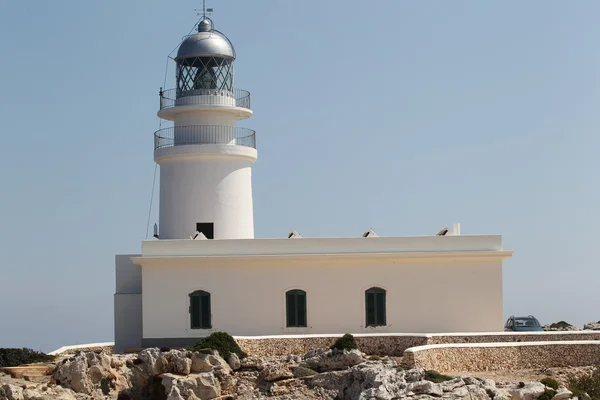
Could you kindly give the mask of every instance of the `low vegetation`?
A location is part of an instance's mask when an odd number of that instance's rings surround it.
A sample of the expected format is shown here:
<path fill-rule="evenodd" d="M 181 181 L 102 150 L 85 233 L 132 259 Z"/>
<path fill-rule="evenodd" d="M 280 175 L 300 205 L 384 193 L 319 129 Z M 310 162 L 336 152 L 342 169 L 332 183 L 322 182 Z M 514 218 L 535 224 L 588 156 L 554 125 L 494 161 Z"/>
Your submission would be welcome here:
<path fill-rule="evenodd" d="M 51 362 L 55 357 L 26 348 L 0 348 L 0 368 L 5 367 L 13 367 L 21 365 L 42 362 Z"/>
<path fill-rule="evenodd" d="M 207 337 L 201 339 L 194 345 L 188 348 L 190 351 L 200 351 L 209 349 L 218 351 L 221 356 L 227 361 L 232 353 L 234 353 L 241 359 L 247 357 L 247 354 L 241 349 L 232 336 L 224 332 L 215 332 Z"/>
<path fill-rule="evenodd" d="M 294 377 L 298 378 L 312 376 L 317 374 L 317 372 L 309 368 L 301 366 L 294 368 L 293 373 Z"/>
<path fill-rule="evenodd" d="M 336 341 L 332 347 L 332 349 L 334 348 L 338 350 L 349 350 L 358 349 L 358 346 L 355 339 L 353 335 L 347 333 L 347 334 L 336 340 Z"/>
<path fill-rule="evenodd" d="M 543 393 L 539 396 L 537 400 L 552 400 L 553 398 L 556 394 L 557 393 L 556 390 L 546 388 Z"/>
<path fill-rule="evenodd" d="M 565 321 L 558 321 L 560 322 L 556 322 L 549 325 L 549 328 L 556 329 L 561 329 L 571 327 L 573 327 L 574 326 L 570 324 Z"/>
<path fill-rule="evenodd" d="M 586 394 L 590 396 L 591 400 L 600 400 L 600 367 L 597 367 L 592 373 L 579 376 L 571 376 L 568 380 L 568 389 L 572 392 L 574 396 L 581 398 L 583 394 L 588 393 Z"/>
<path fill-rule="evenodd" d="M 455 378 L 445 375 L 433 370 L 427 370 L 426 372 L 425 370 L 425 375 L 424 379 L 435 383 L 439 383 L 450 380 L 454 379 Z"/>
<path fill-rule="evenodd" d="M 560 385 L 559 382 L 554 379 L 548 377 L 541 379 L 539 382 L 550 388 L 556 390 L 558 389 Z"/>

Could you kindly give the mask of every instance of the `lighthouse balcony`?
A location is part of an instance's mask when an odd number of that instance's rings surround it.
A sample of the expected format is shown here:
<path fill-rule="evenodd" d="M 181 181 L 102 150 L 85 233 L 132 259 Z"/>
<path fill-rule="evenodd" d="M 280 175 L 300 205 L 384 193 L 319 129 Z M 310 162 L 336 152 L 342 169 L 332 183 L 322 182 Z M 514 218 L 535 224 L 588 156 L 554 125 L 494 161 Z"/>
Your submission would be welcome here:
<path fill-rule="evenodd" d="M 194 126 L 181 126 L 165 128 L 155 132 L 154 139 L 154 143 L 155 151 L 166 147 L 192 145 L 214 144 L 249 147 L 256 149 L 255 131 L 250 129 L 239 127 L 208 125 L 198 125 Z"/>
<path fill-rule="evenodd" d="M 211 109 L 222 110 L 235 113 L 238 120 L 247 118 L 252 116 L 250 97 L 250 92 L 240 89 L 194 89 L 188 90 L 170 89 L 165 91 L 160 91 L 160 109 L 158 113 L 159 117 L 164 119 L 173 120 L 173 117 L 177 112 L 200 109 Z"/>

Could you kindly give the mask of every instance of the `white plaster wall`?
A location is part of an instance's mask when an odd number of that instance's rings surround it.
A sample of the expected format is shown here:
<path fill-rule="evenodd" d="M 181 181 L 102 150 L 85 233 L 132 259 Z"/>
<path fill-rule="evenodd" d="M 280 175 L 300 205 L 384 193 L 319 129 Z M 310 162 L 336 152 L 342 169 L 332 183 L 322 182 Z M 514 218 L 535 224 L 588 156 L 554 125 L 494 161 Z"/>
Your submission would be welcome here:
<path fill-rule="evenodd" d="M 239 336 L 302 333 L 316 334 L 386 332 L 460 332 L 501 331 L 503 326 L 501 259 L 444 260 L 445 259 L 413 260 L 308 261 L 299 259 L 284 261 L 209 262 L 194 265 L 150 263 L 142 267 L 143 283 L 143 338 L 179 338 L 204 336 L 212 331 L 223 331 Z M 213 330 L 193 330 L 189 329 L 188 293 L 199 289 L 211 292 Z M 387 327 L 365 328 L 364 291 L 373 285 L 387 289 Z M 307 307 L 308 329 L 285 329 L 285 291 L 296 288 L 307 291 Z"/>
<path fill-rule="evenodd" d="M 214 222 L 215 239 L 241 239 L 254 237 L 253 208 L 250 167 L 256 158 L 219 154 L 220 149 L 227 147 L 236 148 L 241 146 L 219 146 L 201 145 L 199 146 L 179 146 L 182 151 L 193 150 L 201 147 L 214 153 L 199 153 L 162 158 L 156 161 L 160 163 L 160 202 L 159 231 L 160 239 L 188 239 L 196 230 L 196 222 Z M 176 145 L 165 150 L 174 151 L 181 151 Z M 251 151 L 255 153 L 255 149 L 239 149 Z"/>
<path fill-rule="evenodd" d="M 229 113 L 227 107 L 223 111 L 213 110 L 197 110 L 179 113 L 175 116 L 174 123 L 175 126 L 204 125 L 211 125 L 234 126 L 236 125 L 236 116 L 230 112 Z"/>

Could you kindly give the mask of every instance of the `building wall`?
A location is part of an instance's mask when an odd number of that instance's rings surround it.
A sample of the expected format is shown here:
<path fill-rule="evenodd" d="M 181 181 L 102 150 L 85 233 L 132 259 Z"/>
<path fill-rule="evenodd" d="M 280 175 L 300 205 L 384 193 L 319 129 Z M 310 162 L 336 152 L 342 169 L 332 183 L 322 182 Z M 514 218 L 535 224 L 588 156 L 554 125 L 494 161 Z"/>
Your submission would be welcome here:
<path fill-rule="evenodd" d="M 114 319 L 115 351 L 119 353 L 128 348 L 138 348 L 142 346 L 142 278 L 141 267 L 132 263 L 131 258 L 139 255 L 117 255 L 115 260 L 116 262 L 116 291 L 114 297 Z"/>
<path fill-rule="evenodd" d="M 502 293 L 502 259 L 491 258 L 463 259 L 458 258 L 396 259 L 365 258 L 364 254 L 359 258 L 330 259 L 307 259 L 300 256 L 274 260 L 243 258 L 238 261 L 218 261 L 191 263 L 153 262 L 143 266 L 143 335 L 144 339 L 161 338 L 192 338 L 204 336 L 213 331 L 222 331 L 241 336 L 284 334 L 310 334 L 400 332 L 481 332 L 503 330 Z M 191 330 L 188 309 L 188 294 L 196 290 L 204 290 L 211 293 L 213 330 Z M 365 290 L 375 285 L 387 290 L 387 327 L 365 328 Z M 292 289 L 301 289 L 307 292 L 307 328 L 285 328 L 285 292 Z"/>

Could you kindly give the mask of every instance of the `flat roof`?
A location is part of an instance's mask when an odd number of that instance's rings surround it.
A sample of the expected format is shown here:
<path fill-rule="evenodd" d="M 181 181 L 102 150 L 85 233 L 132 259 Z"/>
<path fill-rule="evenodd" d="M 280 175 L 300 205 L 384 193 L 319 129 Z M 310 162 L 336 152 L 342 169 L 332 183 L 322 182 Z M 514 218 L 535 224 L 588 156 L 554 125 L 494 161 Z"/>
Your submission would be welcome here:
<path fill-rule="evenodd" d="M 141 258 L 190 257 L 194 258 L 271 256 L 350 256 L 354 257 L 365 256 L 400 256 L 413 257 L 444 256 L 488 256 L 504 258 L 512 256 L 512 251 L 507 251 L 502 248 L 502 235 L 458 235 L 456 236 L 428 236 L 382 237 L 316 238 L 235 239 L 220 240 L 216 239 L 193 240 L 189 239 L 175 240 L 153 240 L 143 241 Z"/>

